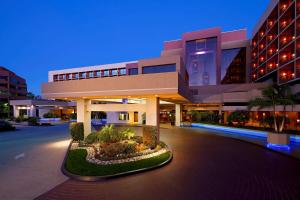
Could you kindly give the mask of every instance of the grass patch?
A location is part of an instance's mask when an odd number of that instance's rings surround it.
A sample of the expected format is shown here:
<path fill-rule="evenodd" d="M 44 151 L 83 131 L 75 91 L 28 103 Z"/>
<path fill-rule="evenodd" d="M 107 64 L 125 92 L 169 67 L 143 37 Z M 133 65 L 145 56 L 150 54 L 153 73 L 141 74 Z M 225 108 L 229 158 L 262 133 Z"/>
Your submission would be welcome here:
<path fill-rule="evenodd" d="M 135 170 L 152 167 L 156 166 L 162 163 L 167 160 L 168 160 L 172 153 L 168 152 L 152 158 L 137 161 L 133 162 L 118 164 L 111 165 L 107 165 L 103 166 L 90 163 L 86 161 L 86 159 L 87 151 L 83 149 L 78 149 L 76 150 L 72 150 L 68 152 L 68 155 L 66 161 L 66 166 L 65 166 L 67 170 L 68 171 L 74 174 L 84 176 L 106 176 Z"/>

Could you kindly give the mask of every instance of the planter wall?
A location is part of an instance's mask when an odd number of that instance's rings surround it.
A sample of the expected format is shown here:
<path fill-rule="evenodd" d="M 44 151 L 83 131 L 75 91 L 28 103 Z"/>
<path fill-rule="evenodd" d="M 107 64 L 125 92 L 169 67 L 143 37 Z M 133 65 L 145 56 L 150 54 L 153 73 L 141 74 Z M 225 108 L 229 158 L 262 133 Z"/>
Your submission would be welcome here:
<path fill-rule="evenodd" d="M 270 133 L 268 133 L 268 134 L 268 143 L 280 145 L 286 145 L 290 144 L 290 136 L 287 134 Z"/>

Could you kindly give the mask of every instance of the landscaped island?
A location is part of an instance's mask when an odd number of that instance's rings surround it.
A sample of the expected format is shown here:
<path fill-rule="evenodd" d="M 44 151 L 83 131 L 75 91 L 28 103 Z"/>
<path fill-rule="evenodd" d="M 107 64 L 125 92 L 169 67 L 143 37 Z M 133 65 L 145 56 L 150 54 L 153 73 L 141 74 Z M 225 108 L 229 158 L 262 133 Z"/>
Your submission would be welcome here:
<path fill-rule="evenodd" d="M 108 177 L 131 173 L 154 168 L 168 163 L 172 157 L 172 153 L 166 144 L 158 140 L 159 133 L 157 127 L 149 126 L 143 126 L 143 136 L 136 136 L 134 129 L 122 127 L 116 127 L 112 125 L 104 126 L 100 131 L 92 133 L 84 139 L 83 132 L 83 123 L 71 123 L 70 129 L 73 140 L 64 163 L 63 169 L 66 174 L 76 178 L 81 176 L 96 177 Z"/>

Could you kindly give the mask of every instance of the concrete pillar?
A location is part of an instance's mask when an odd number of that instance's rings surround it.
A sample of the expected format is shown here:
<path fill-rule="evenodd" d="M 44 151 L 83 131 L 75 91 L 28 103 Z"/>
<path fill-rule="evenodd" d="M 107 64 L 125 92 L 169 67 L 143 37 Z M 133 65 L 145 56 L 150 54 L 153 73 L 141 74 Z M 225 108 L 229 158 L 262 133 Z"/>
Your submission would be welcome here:
<path fill-rule="evenodd" d="M 147 98 L 146 103 L 146 125 L 157 126 L 159 127 L 159 98 L 157 97 L 150 97 L 152 98 Z"/>
<path fill-rule="evenodd" d="M 13 113 L 15 118 L 19 117 L 19 109 L 18 111 L 17 106 L 13 106 Z"/>
<path fill-rule="evenodd" d="M 144 112 L 140 112 L 139 110 L 138 115 L 138 124 L 141 125 L 143 124 L 143 117 L 142 116 Z"/>
<path fill-rule="evenodd" d="M 29 117 L 36 117 L 36 107 L 32 105 L 30 107 L 29 113 Z"/>
<path fill-rule="evenodd" d="M 87 106 L 92 103 L 91 102 L 90 100 L 77 100 L 77 122 L 83 122 L 84 126 L 84 135 L 85 137 L 91 133 L 91 113 L 92 112 L 88 111 Z"/>
<path fill-rule="evenodd" d="M 182 112 L 181 114 L 182 110 L 182 106 L 180 104 L 176 104 L 175 107 L 175 124 L 178 128 L 179 127 L 181 126 L 182 116 Z"/>
<path fill-rule="evenodd" d="M 128 111 L 129 118 L 128 123 L 133 124 L 134 124 L 134 112 L 130 111 L 129 113 Z"/>

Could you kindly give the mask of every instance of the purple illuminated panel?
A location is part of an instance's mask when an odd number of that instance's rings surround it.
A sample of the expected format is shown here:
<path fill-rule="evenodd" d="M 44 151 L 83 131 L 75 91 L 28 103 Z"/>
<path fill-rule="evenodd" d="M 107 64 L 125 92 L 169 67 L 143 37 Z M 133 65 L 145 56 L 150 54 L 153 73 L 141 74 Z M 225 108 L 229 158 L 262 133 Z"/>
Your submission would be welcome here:
<path fill-rule="evenodd" d="M 203 39 L 190 41 L 186 42 L 186 63 L 187 69 L 189 76 L 189 86 L 217 85 L 216 72 L 217 74 L 217 58 L 216 54 L 217 50 L 217 38 L 206 38 L 208 39 Z"/>

